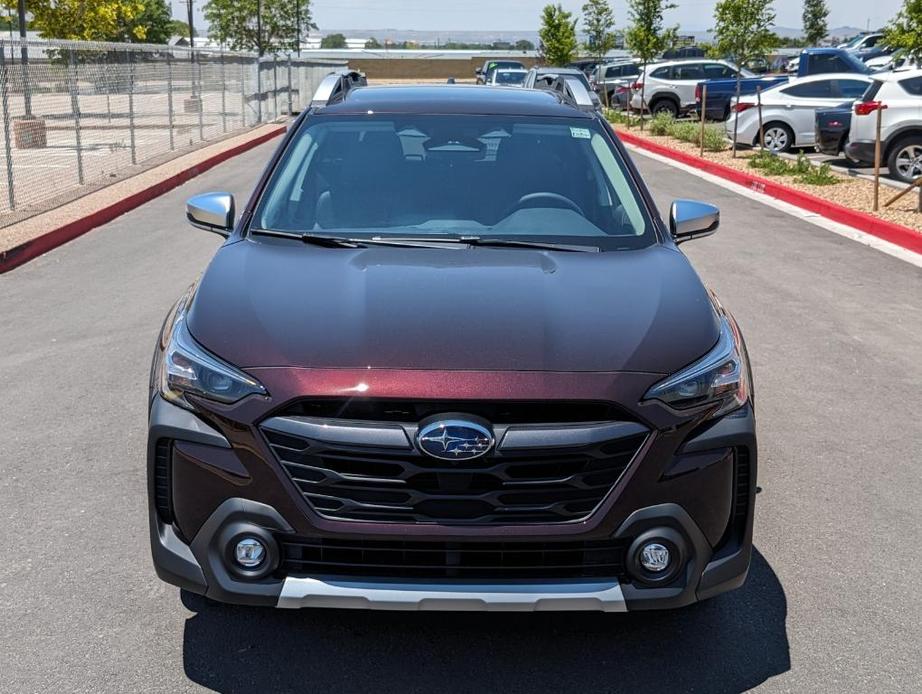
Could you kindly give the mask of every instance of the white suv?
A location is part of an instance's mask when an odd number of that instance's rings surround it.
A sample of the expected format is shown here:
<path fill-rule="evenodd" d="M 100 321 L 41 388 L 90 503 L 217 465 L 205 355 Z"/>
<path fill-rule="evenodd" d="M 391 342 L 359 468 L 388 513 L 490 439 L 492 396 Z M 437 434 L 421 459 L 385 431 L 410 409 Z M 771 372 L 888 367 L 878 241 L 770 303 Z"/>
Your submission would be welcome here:
<path fill-rule="evenodd" d="M 646 109 L 654 114 L 665 112 L 675 116 L 695 108 L 695 91 L 699 82 L 714 79 L 728 79 L 736 76 L 736 66 L 726 61 L 701 59 L 692 59 L 658 63 L 647 66 L 646 71 L 642 72 L 633 88 L 634 93 L 631 103 L 631 109 L 638 110 L 642 109 L 641 96 L 642 86 Z M 753 73 L 743 69 L 742 77 L 755 77 Z"/>
<path fill-rule="evenodd" d="M 883 104 L 881 142 L 882 161 L 888 166 L 891 176 L 905 182 L 910 182 L 922 176 L 922 69 L 912 69 L 872 75 L 873 82 L 861 99 L 855 103 L 850 132 L 850 140 L 845 147 L 848 158 L 861 162 L 874 162 L 877 113 L 877 104 Z"/>

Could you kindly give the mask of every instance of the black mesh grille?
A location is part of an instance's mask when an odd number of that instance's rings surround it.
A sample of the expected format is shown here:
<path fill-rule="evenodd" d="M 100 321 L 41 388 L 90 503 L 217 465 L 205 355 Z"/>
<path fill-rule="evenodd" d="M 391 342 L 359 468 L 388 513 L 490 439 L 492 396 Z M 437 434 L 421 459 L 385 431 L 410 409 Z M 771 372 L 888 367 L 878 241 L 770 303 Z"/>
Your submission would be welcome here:
<path fill-rule="evenodd" d="M 154 488 L 155 506 L 161 522 L 169 524 L 173 519 L 171 496 L 171 464 L 172 442 L 165 439 L 157 440 L 155 447 L 154 474 Z"/>
<path fill-rule="evenodd" d="M 497 452 L 469 461 L 447 463 L 412 451 L 390 452 L 377 449 L 347 449 L 264 429 L 265 437 L 291 479 L 316 510 L 327 517 L 339 519 L 413 523 L 428 522 L 490 524 L 551 523 L 583 519 L 595 509 L 622 474 L 645 439 L 645 434 L 633 435 L 575 450 Z"/>
<path fill-rule="evenodd" d="M 751 472 L 748 449 L 740 447 L 734 450 L 735 460 L 735 487 L 734 510 L 733 523 L 744 525 L 748 515 L 750 496 Z"/>
<path fill-rule="evenodd" d="M 316 575 L 402 578 L 515 579 L 586 578 L 622 578 L 624 574 L 624 557 L 627 543 L 620 541 L 510 543 L 506 542 L 479 543 L 396 541 L 351 541 L 281 537 L 282 558 L 279 571 L 281 575 Z"/>

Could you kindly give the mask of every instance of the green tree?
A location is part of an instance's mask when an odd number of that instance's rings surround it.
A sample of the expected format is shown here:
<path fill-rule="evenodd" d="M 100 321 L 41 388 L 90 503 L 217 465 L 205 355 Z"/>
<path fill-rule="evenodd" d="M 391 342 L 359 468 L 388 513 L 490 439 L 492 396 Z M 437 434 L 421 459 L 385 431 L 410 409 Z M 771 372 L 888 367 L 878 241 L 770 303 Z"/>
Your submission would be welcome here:
<path fill-rule="evenodd" d="M 535 50 L 535 45 L 530 41 L 522 39 L 515 42 L 514 46 L 515 50 L 524 52 L 531 51 Z"/>
<path fill-rule="evenodd" d="M 903 7 L 897 15 L 885 29 L 885 40 L 888 45 L 895 48 L 902 49 L 918 63 L 922 63 L 922 0 L 905 0 Z"/>
<path fill-rule="evenodd" d="M 163 17 L 169 20 L 170 12 L 164 0 L 29 0 L 27 7 L 32 18 L 28 27 L 41 32 L 44 37 L 74 40 L 137 42 L 165 42 L 169 37 L 169 31 L 164 35 Z M 15 8 L 18 0 L 2 0 L 2 5 L 8 8 Z"/>
<path fill-rule="evenodd" d="M 588 0 L 582 7 L 584 29 L 587 39 L 585 46 L 586 51 L 595 58 L 600 59 L 616 46 L 616 37 L 612 30 L 615 23 L 614 14 L 608 0 Z"/>
<path fill-rule="evenodd" d="M 256 22 L 257 0 L 209 0 L 204 6 L 204 15 L 209 27 L 209 36 L 234 50 L 258 50 L 260 44 Z M 309 0 L 294 2 L 290 0 L 261 0 L 262 48 L 264 53 L 298 50 L 298 14 L 300 11 L 300 25 L 302 33 L 317 26 L 313 23 Z"/>
<path fill-rule="evenodd" d="M 667 0 L 628 0 L 628 11 L 631 24 L 625 34 L 625 43 L 628 48 L 642 63 L 642 74 L 645 74 L 648 63 L 659 57 L 666 48 L 675 43 L 677 28 L 664 29 L 664 12 L 677 6 Z M 645 106 L 645 87 L 641 87 L 641 114 Z M 643 119 L 641 119 L 641 129 L 643 129 Z"/>
<path fill-rule="evenodd" d="M 544 62 L 550 65 L 562 66 L 572 61 L 576 53 L 578 45 L 575 28 L 577 20 L 572 18 L 572 13 L 565 11 L 560 4 L 554 5 L 549 4 L 543 8 L 539 33 L 540 43 L 539 50 Z"/>
<path fill-rule="evenodd" d="M 364 47 L 367 49 L 379 49 L 383 48 L 382 44 L 375 38 L 371 36 L 365 43 Z"/>
<path fill-rule="evenodd" d="M 825 0 L 805 0 L 803 12 L 803 29 L 805 38 L 809 46 L 814 46 L 820 43 L 828 35 L 828 29 L 827 20 L 829 13 Z"/>
<path fill-rule="evenodd" d="M 187 23 L 181 20 L 173 19 L 171 22 L 171 35 L 188 38 L 189 34 L 189 27 Z M 199 32 L 193 27 L 193 33 L 194 37 L 199 37 Z"/>
<path fill-rule="evenodd" d="M 736 96 L 739 101 L 741 89 L 741 73 L 742 65 L 757 58 L 763 58 L 777 43 L 777 36 L 772 30 L 775 18 L 771 0 L 720 0 L 715 7 L 715 50 L 718 55 L 727 57 L 737 64 L 737 75 Z M 734 124 L 733 155 L 735 158 L 737 148 L 736 137 L 740 113 L 736 112 Z"/>
<path fill-rule="evenodd" d="M 320 47 L 324 49 L 339 49 L 346 48 L 347 45 L 346 38 L 342 33 L 335 33 L 322 38 Z"/>

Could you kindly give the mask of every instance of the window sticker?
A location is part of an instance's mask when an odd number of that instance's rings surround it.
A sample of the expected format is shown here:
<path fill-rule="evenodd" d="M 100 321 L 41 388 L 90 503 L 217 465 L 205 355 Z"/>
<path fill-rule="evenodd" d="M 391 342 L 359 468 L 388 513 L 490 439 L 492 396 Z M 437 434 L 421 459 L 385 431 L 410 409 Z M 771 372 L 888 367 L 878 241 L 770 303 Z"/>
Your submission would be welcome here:
<path fill-rule="evenodd" d="M 584 128 L 570 127 L 571 137 L 581 139 L 591 139 L 591 133 L 589 129 Z"/>

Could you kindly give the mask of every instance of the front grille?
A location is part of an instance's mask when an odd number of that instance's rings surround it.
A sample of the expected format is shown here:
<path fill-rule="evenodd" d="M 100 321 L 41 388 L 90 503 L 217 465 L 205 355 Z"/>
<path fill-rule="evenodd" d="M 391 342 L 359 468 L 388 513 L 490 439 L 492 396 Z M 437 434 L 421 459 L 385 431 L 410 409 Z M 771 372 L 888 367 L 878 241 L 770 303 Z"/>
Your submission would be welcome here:
<path fill-rule="evenodd" d="M 317 512 L 332 519 L 383 522 L 501 524 L 552 523 L 580 520 L 592 513 L 623 473 L 645 439 L 645 434 L 636 434 L 574 450 L 520 450 L 492 453 L 474 460 L 445 462 L 420 454 L 414 449 L 391 451 L 374 448 L 345 448 L 263 428 L 266 439 L 290 478 Z"/>
<path fill-rule="evenodd" d="M 315 575 L 432 579 L 539 579 L 624 578 L 624 558 L 627 541 L 539 542 L 532 543 L 482 542 L 473 543 L 387 540 L 353 541 L 321 539 L 289 538 L 282 536 L 280 540 L 282 558 L 279 570 L 280 575 Z"/>
<path fill-rule="evenodd" d="M 154 460 L 154 501 L 158 516 L 163 523 L 172 523 L 171 485 L 171 457 L 172 451 L 171 440 L 161 439 L 156 442 Z"/>

